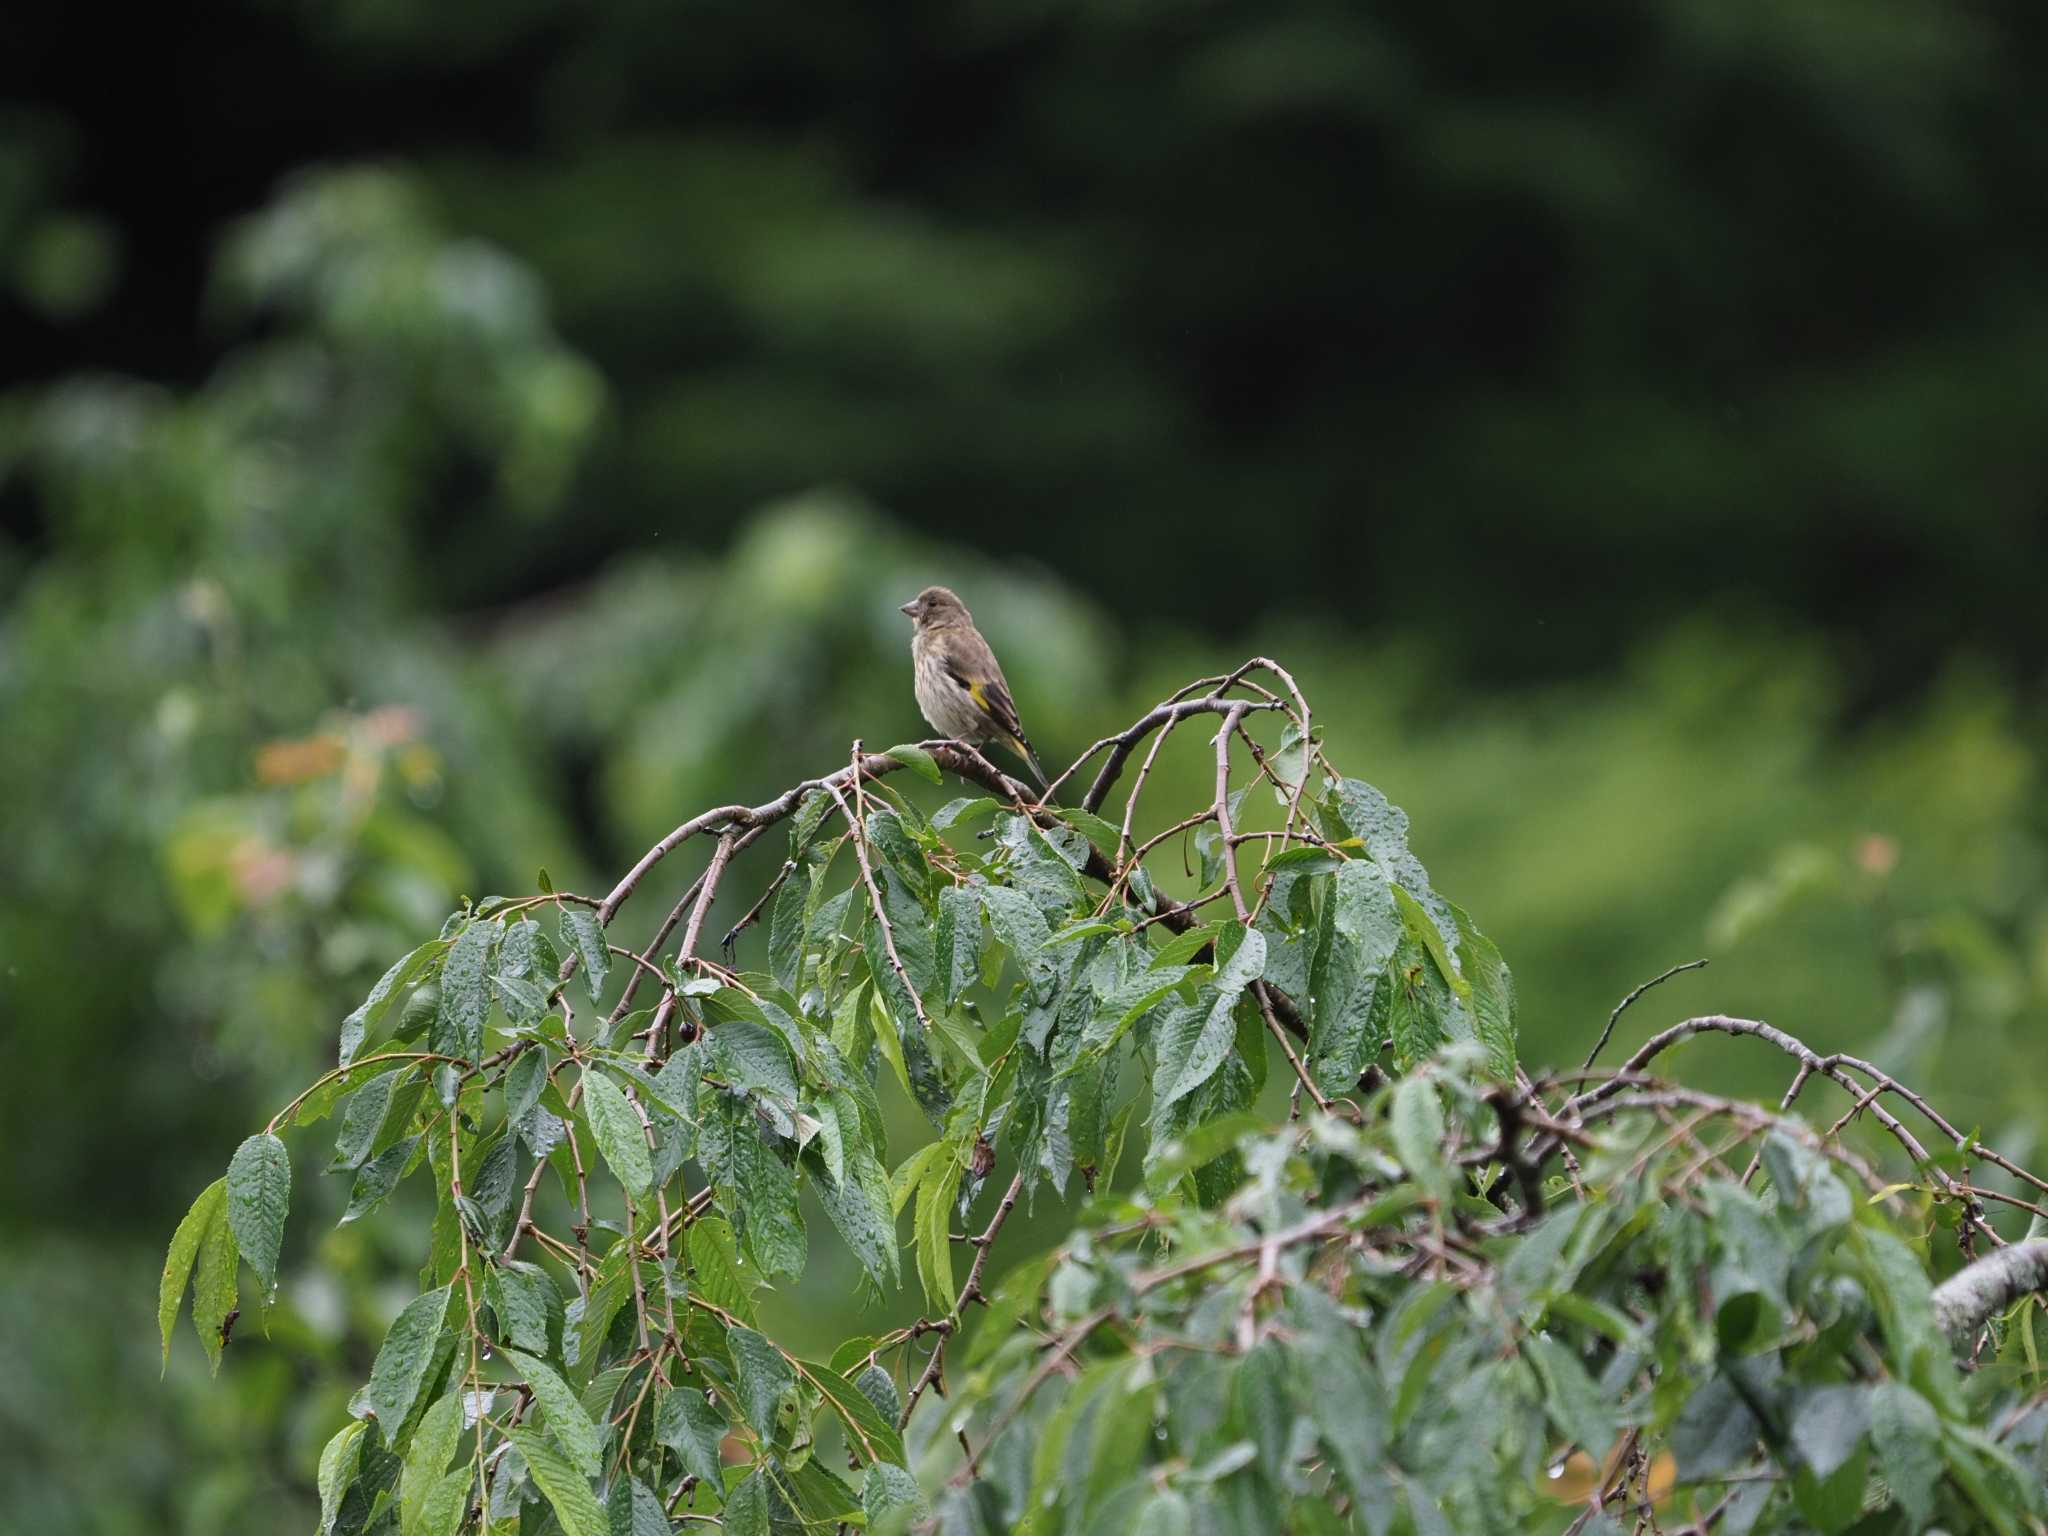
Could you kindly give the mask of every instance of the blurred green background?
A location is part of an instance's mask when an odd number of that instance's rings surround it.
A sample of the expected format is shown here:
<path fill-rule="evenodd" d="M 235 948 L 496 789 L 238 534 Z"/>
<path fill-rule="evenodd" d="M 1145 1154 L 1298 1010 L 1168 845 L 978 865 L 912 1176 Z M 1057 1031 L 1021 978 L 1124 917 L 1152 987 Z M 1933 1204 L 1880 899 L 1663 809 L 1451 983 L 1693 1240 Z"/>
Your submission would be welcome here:
<path fill-rule="evenodd" d="M 1883 1061 L 2024 1158 L 2048 1124 L 2048 901 L 2041 775 L 2048 540 L 2048 141 L 2039 8 L 1878 0 L 1477 0 L 1401 11 L 1320 0 L 687 5 L 248 0 L 124 14 L 18 6 L 0 20 L 0 1090 L 0 1531 L 301 1532 L 315 1458 L 409 1283 L 426 1213 L 343 1231 L 317 1132 L 293 1139 L 298 1176 L 281 1304 L 210 1382 L 187 1333 L 159 1383 L 153 1283 L 171 1225 L 240 1139 L 331 1059 L 340 1014 L 465 892 L 597 887 L 691 809 L 769 794 L 869 744 L 917 737 L 899 602 L 933 579 L 958 586 L 997 645 L 1043 756 L 1063 760 L 1182 681 L 1263 650 L 1296 670 L 1340 764 L 1409 808 L 1417 849 L 1516 967 L 1530 1062 L 1575 1065 L 1622 992 L 1676 961 L 1710 956 L 1623 1021 L 1624 1045 L 1690 1010 L 1746 1012 Z M 822 1240 L 808 1280 L 769 1311 L 807 1344 L 857 1327 L 851 1265 Z M 1711 1085 L 1775 1094 L 1781 1065 L 1723 1041 L 1684 1060 Z M 1160 806 L 1206 791 L 1193 732 L 1164 759 Z"/>

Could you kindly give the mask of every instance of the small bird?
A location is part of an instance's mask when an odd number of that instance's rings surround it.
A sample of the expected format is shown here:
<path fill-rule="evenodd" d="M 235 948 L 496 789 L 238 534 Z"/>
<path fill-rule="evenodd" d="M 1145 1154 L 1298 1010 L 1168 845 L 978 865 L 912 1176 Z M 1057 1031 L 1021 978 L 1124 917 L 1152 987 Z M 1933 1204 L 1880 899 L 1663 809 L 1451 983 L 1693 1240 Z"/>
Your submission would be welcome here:
<path fill-rule="evenodd" d="M 914 621 L 912 651 L 915 695 L 921 711 L 934 730 L 972 744 L 1003 744 L 1028 764 L 1043 789 L 1050 783 L 1026 737 L 1000 665 L 960 599 L 948 588 L 932 585 L 899 609 Z"/>

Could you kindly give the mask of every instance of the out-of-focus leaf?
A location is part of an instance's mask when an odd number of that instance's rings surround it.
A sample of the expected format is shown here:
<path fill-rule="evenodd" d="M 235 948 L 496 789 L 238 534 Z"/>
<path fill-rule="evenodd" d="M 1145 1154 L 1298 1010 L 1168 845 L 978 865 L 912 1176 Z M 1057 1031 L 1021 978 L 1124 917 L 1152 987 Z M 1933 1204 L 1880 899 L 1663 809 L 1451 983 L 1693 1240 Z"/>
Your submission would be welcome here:
<path fill-rule="evenodd" d="M 1451 1170 L 1444 1158 L 1445 1120 L 1435 1084 L 1426 1075 L 1414 1074 L 1403 1078 L 1394 1091 L 1390 1118 L 1395 1147 L 1411 1177 L 1415 1179 L 1441 1207 L 1449 1201 L 1451 1190 Z"/>
<path fill-rule="evenodd" d="M 1617 1432 L 1612 1400 L 1603 1394 L 1576 1356 L 1559 1341 L 1541 1333 L 1528 1336 L 1523 1347 L 1543 1386 L 1545 1408 L 1560 1431 L 1598 1461 L 1605 1456 Z"/>
<path fill-rule="evenodd" d="M 1876 1383 L 1870 1390 L 1868 1411 L 1871 1440 L 1886 1484 L 1917 1529 L 1925 1527 L 1933 1516 L 1936 1492 L 1943 1470 L 1940 1418 L 1928 1401 L 1904 1382 L 1893 1380 Z"/>

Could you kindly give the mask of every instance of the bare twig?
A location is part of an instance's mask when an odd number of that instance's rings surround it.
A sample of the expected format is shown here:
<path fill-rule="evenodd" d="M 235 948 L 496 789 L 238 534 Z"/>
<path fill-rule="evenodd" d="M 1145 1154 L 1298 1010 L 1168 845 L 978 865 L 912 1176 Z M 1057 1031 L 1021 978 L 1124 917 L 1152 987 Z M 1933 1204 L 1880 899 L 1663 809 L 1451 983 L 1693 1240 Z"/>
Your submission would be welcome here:
<path fill-rule="evenodd" d="M 1582 1065 L 1590 1068 L 1611 1037 L 1622 1014 L 1646 992 L 1681 973 L 1705 967 L 1710 962 L 1706 957 L 1676 965 L 1636 987 L 1624 997 L 1614 1009 L 1600 1035 Z"/>

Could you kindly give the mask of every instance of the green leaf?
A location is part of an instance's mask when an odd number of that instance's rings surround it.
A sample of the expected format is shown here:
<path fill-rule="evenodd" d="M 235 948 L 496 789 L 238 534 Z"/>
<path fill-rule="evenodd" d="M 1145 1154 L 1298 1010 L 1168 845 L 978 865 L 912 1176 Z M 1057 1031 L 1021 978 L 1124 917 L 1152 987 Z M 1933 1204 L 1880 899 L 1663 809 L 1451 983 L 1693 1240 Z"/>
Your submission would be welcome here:
<path fill-rule="evenodd" d="M 282 1140 L 267 1132 L 246 1138 L 231 1159 L 226 1180 L 228 1217 L 241 1252 L 268 1288 L 274 1286 L 290 1192 L 290 1162 Z"/>
<path fill-rule="evenodd" d="M 1219 953 L 1230 946 L 1230 932 L 1242 933 L 1242 938 L 1220 968 L 1213 984 L 1216 996 L 1190 1039 L 1174 1041 L 1171 1049 L 1161 1040 L 1154 1082 L 1154 1115 L 1210 1080 L 1229 1052 L 1236 1033 L 1233 1013 L 1238 999 L 1249 984 L 1263 973 L 1268 945 L 1264 934 L 1232 923 L 1219 941 Z"/>
<path fill-rule="evenodd" d="M 1192 1515 L 1187 1497 L 1172 1489 L 1157 1489 L 1141 1507 L 1131 1527 L 1131 1536 L 1187 1536 L 1192 1528 Z"/>
<path fill-rule="evenodd" d="M 346 1210 L 337 1225 L 349 1224 L 372 1212 L 383 1203 L 411 1164 L 419 1146 L 419 1137 L 410 1137 L 393 1144 L 362 1167 L 355 1178 Z"/>
<path fill-rule="evenodd" d="M 978 884 L 971 888 L 988 915 L 993 936 L 1011 955 L 1020 976 L 1035 984 L 1051 967 L 1052 962 L 1044 953 L 1051 940 L 1051 929 L 1040 907 L 1024 893 L 1006 886 Z"/>
<path fill-rule="evenodd" d="M 426 1494 L 415 1528 L 419 1536 L 456 1536 L 470 1505 L 475 1482 L 475 1470 L 472 1465 L 462 1464 L 448 1471 Z"/>
<path fill-rule="evenodd" d="M 933 755 L 920 746 L 906 743 L 887 748 L 884 755 L 914 771 L 935 785 L 942 782 L 941 771 Z"/>
<path fill-rule="evenodd" d="M 507 1348 L 505 1357 L 520 1369 L 545 1417 L 545 1427 L 573 1467 L 587 1477 L 597 1477 L 602 1472 L 604 1436 L 585 1409 L 572 1387 L 548 1363 L 528 1353 Z"/>
<path fill-rule="evenodd" d="M 538 1432 L 524 1426 L 513 1426 L 506 1433 L 527 1464 L 532 1480 L 549 1502 L 566 1536 L 610 1536 L 607 1519 L 584 1477 Z"/>
<path fill-rule="evenodd" d="M 488 981 L 491 959 L 502 930 L 496 923 L 474 918 L 455 940 L 443 963 L 439 1001 L 429 1038 L 432 1051 L 472 1063 L 480 1057 L 484 1028 L 491 1009 L 491 993 Z"/>
<path fill-rule="evenodd" d="M 1470 988 L 1470 1003 L 1479 1040 L 1486 1051 L 1489 1070 L 1500 1079 L 1512 1078 L 1517 1060 L 1517 999 L 1512 975 L 1494 943 L 1476 928 L 1463 910 L 1450 903 L 1460 939 L 1460 966 Z"/>
<path fill-rule="evenodd" d="M 192 1319 L 211 1371 L 217 1373 L 225 1342 L 223 1335 L 238 1304 L 237 1272 L 240 1254 L 225 1200 L 225 1180 L 219 1181 L 224 1197 L 216 1206 L 201 1235 L 192 1278 Z"/>
<path fill-rule="evenodd" d="M 446 1285 L 416 1298 L 403 1309 L 390 1328 L 373 1363 L 368 1389 L 368 1401 L 387 1439 L 395 1437 L 408 1416 L 420 1390 L 434 1354 L 452 1290 Z"/>
<path fill-rule="evenodd" d="M 456 1448 L 463 1426 L 462 1393 L 459 1389 L 436 1400 L 419 1421 L 406 1452 L 400 1486 L 400 1520 L 403 1536 L 413 1536 L 420 1531 L 430 1495 L 435 1491 Z"/>
<path fill-rule="evenodd" d="M 485 1296 L 497 1319 L 501 1342 L 531 1353 L 545 1353 L 550 1347 L 550 1328 L 560 1328 L 561 1296 L 545 1272 L 535 1266 L 512 1260 L 501 1260 L 487 1268 L 485 1276 Z"/>
<path fill-rule="evenodd" d="M 766 1468 L 758 1466 L 727 1495 L 722 1515 L 726 1536 L 769 1536 L 769 1504 Z"/>
<path fill-rule="evenodd" d="M 611 1536 L 670 1536 L 671 1526 L 657 1495 L 637 1478 L 614 1480 L 608 1497 L 607 1510 Z"/>
<path fill-rule="evenodd" d="M 170 1339 L 202 1241 L 209 1229 L 222 1219 L 225 1206 L 226 1182 L 225 1177 L 208 1186 L 195 1200 L 175 1231 L 170 1243 L 160 1280 L 159 1313 L 163 1366 L 167 1368 Z"/>
<path fill-rule="evenodd" d="M 799 1097 L 796 1070 L 784 1039 L 775 1031 L 748 1018 L 735 1017 L 722 1020 L 708 1035 L 717 1075 L 724 1077 L 735 1090 L 762 1094 L 776 1101 L 785 1111 L 794 1111 Z"/>
<path fill-rule="evenodd" d="M 727 1329 L 727 1347 L 737 1372 L 740 1405 L 749 1425 L 766 1441 L 773 1437 L 777 1412 L 784 1393 L 794 1389 L 796 1376 L 785 1356 L 767 1338 L 750 1328 L 738 1324 Z"/>
<path fill-rule="evenodd" d="M 345 1017 L 341 1030 L 337 1065 L 344 1068 L 350 1065 L 365 1038 L 379 1026 L 400 993 L 430 971 L 450 946 L 448 941 L 437 938 L 421 945 L 392 965 L 380 978 L 362 1004 Z"/>
<path fill-rule="evenodd" d="M 885 1529 L 883 1522 L 892 1515 L 908 1511 L 908 1524 L 929 1519 L 929 1506 L 916 1480 L 903 1466 L 878 1461 L 869 1466 L 862 1482 L 861 1505 L 870 1530 Z"/>
<path fill-rule="evenodd" d="M 408 1074 L 404 1066 L 373 1076 L 350 1094 L 336 1142 L 334 1158 L 328 1171 L 358 1168 L 369 1155 L 389 1112 L 394 1090 Z"/>
<path fill-rule="evenodd" d="M 655 1434 L 658 1441 L 676 1452 L 687 1474 L 714 1489 L 721 1488 L 721 1446 L 731 1427 L 722 1412 L 698 1389 L 683 1385 L 668 1393 L 658 1411 Z"/>
<path fill-rule="evenodd" d="M 560 912 L 560 928 L 565 945 L 572 948 L 579 957 L 589 995 L 593 1003 L 598 1001 L 609 973 L 611 958 L 606 945 L 605 932 L 594 911 L 581 907 L 564 905 Z"/>
<path fill-rule="evenodd" d="M 365 1420 L 351 1418 L 326 1444 L 319 1459 L 316 1484 L 321 1503 L 319 1536 L 326 1536 L 333 1530 L 335 1519 L 349 1485 L 354 1481 L 359 1464 L 363 1438 L 368 1426 Z"/>
<path fill-rule="evenodd" d="M 917 1188 L 914 1227 L 918 1275 L 933 1316 L 942 1315 L 951 1311 L 955 1298 L 948 1230 L 960 1167 L 956 1151 L 948 1144 L 943 1154 L 932 1158 L 923 1168 Z"/>
<path fill-rule="evenodd" d="M 548 1055 L 545 1046 L 533 1042 L 507 1066 L 503 1087 L 506 1123 L 516 1125 L 538 1101 L 542 1091 L 548 1084 Z"/>
<path fill-rule="evenodd" d="M 1543 1334 L 1532 1334 L 1522 1345 L 1543 1386 L 1545 1407 L 1555 1426 L 1597 1462 L 1604 1458 L 1615 1437 L 1616 1423 L 1612 1402 L 1593 1381 L 1575 1354 L 1557 1341 Z"/>
<path fill-rule="evenodd" d="M 1371 1365 L 1361 1355 L 1362 1334 L 1346 1324 L 1327 1299 L 1308 1291 L 1300 1296 L 1295 1309 L 1303 1325 L 1290 1350 L 1306 1405 L 1322 1439 L 1334 1457 L 1356 1500 L 1363 1502 L 1384 1494 L 1384 1464 L 1389 1415 L 1385 1392 Z"/>
<path fill-rule="evenodd" d="M 991 1294 L 988 1305 L 969 1342 L 964 1362 L 970 1369 L 978 1365 L 1011 1336 L 1027 1313 L 1035 1311 L 1044 1285 L 1055 1259 L 1055 1253 L 1048 1252 L 1022 1262 L 1007 1272 Z"/>
<path fill-rule="evenodd" d="M 1943 1470 L 1940 1420 L 1932 1404 L 1905 1383 L 1894 1380 L 1877 1383 L 1871 1390 L 1869 1413 L 1871 1439 L 1886 1483 L 1916 1529 L 1927 1527 L 1933 1516 L 1936 1492 Z"/>
<path fill-rule="evenodd" d="M 1443 1112 L 1434 1083 L 1427 1076 L 1411 1075 L 1403 1078 L 1395 1089 L 1390 1114 L 1391 1130 L 1397 1152 L 1411 1177 L 1441 1206 L 1449 1202 L 1452 1187 L 1451 1170 L 1446 1162 L 1443 1144 L 1446 1128 Z"/>
<path fill-rule="evenodd" d="M 778 892 L 771 911 L 769 930 L 769 968 L 778 983 L 786 989 L 795 990 L 801 980 L 806 932 L 810 916 L 808 882 L 798 880 L 796 867 L 793 863 Z"/>
<path fill-rule="evenodd" d="M 652 1165 L 641 1122 L 622 1092 L 601 1070 L 586 1068 L 582 1076 L 584 1106 L 598 1147 L 612 1173 L 635 1198 L 646 1196 L 652 1184 Z"/>
<path fill-rule="evenodd" d="M 495 973 L 491 978 L 492 987 L 501 999 L 507 1016 L 515 1025 L 528 1026 L 538 1023 L 548 1011 L 547 992 L 531 979 Z"/>
<path fill-rule="evenodd" d="M 874 1405 L 851 1380 L 825 1365 L 801 1362 L 805 1376 L 843 1422 L 849 1445 L 863 1461 L 902 1464 L 906 1461 L 905 1450 L 901 1437 L 894 1424 L 884 1420 Z"/>
<path fill-rule="evenodd" d="M 1002 802 L 989 797 L 970 797 L 957 798 L 949 802 L 931 817 L 931 824 L 934 829 L 943 830 L 957 825 L 970 826 L 997 814 L 1005 808 Z"/>
<path fill-rule="evenodd" d="M 856 1144 L 846 1154 L 845 1177 L 812 1182 L 811 1190 L 849 1248 L 878 1286 L 892 1287 L 899 1281 L 896 1237 L 887 1176 L 865 1144 Z"/>
<path fill-rule="evenodd" d="M 1806 1387 L 1794 1394 L 1790 1425 L 1791 1440 L 1808 1468 L 1819 1478 L 1827 1479 L 1850 1458 L 1870 1425 L 1870 1393 L 1866 1386 L 1838 1384 Z"/>
<path fill-rule="evenodd" d="M 1673 1426 L 1671 1444 L 1681 1479 L 1690 1483 L 1712 1480 L 1747 1462 L 1754 1450 L 1760 1433 L 1758 1422 L 1739 1391 L 1726 1376 L 1717 1376 L 1691 1394 Z"/>

